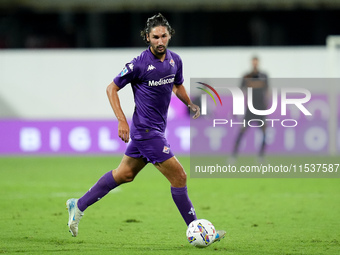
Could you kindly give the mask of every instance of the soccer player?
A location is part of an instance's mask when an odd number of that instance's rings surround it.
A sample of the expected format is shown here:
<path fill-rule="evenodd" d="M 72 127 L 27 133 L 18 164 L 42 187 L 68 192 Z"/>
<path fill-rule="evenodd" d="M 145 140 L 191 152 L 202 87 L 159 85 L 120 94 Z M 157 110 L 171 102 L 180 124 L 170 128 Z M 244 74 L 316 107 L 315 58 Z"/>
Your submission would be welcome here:
<path fill-rule="evenodd" d="M 174 155 L 169 144 L 164 135 L 167 122 L 167 114 L 172 92 L 195 113 L 193 119 L 199 118 L 200 108 L 192 103 L 183 85 L 182 64 L 181 58 L 175 53 L 167 49 L 168 44 L 174 32 L 170 25 L 163 15 L 159 14 L 148 19 L 141 35 L 149 47 L 125 66 L 122 70 L 107 87 L 107 93 L 110 104 L 118 121 L 118 136 L 126 143 L 131 140 L 119 165 L 116 169 L 108 172 L 101 177 L 88 192 L 78 199 L 71 198 L 66 202 L 69 213 L 68 227 L 72 235 L 77 237 L 78 231 L 78 225 L 87 207 L 96 202 L 103 197 L 111 190 L 122 184 L 133 181 L 146 164 L 151 163 L 168 179 L 171 185 L 171 192 L 173 200 L 187 225 L 192 221 L 197 219 L 195 210 L 188 196 L 186 183 L 187 179 L 186 173 L 180 163 Z M 118 91 L 130 83 L 131 84 L 134 96 L 135 106 L 131 127 L 130 128 L 121 107 Z M 225 231 L 219 230 L 214 240 L 218 241 L 225 236 Z"/>
<path fill-rule="evenodd" d="M 258 110 L 266 110 L 267 108 L 268 79 L 267 75 L 259 70 L 259 59 L 255 55 L 252 59 L 252 71 L 244 76 L 242 80 L 241 88 L 244 92 L 248 88 L 252 88 L 253 92 L 252 96 L 252 100 L 254 108 Z M 259 154 L 259 160 L 262 161 L 264 156 L 266 141 L 265 143 L 266 137 L 265 133 L 266 129 L 265 120 L 263 122 L 264 116 L 257 115 L 251 112 L 247 106 L 245 118 L 246 125 L 240 129 L 233 149 L 232 156 L 232 162 L 234 162 L 238 154 L 239 145 L 244 134 L 247 129 L 249 120 L 263 120 L 257 124 L 253 121 L 253 125 L 261 126 L 263 136 L 262 137 L 262 143 L 260 147 Z"/>

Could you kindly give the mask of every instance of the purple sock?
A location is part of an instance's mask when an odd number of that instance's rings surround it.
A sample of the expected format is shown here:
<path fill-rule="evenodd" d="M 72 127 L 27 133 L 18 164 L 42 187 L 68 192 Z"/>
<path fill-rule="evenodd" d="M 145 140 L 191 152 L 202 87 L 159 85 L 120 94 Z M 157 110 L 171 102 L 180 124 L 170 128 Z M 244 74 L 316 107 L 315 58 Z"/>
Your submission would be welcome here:
<path fill-rule="evenodd" d="M 83 211 L 89 206 L 96 202 L 106 195 L 108 192 L 118 186 L 114 179 L 112 175 L 112 171 L 109 171 L 100 178 L 94 186 L 89 189 L 89 191 L 80 198 L 77 203 L 79 210 Z"/>
<path fill-rule="evenodd" d="M 197 219 L 196 215 L 195 210 L 188 196 L 187 189 L 186 185 L 185 187 L 179 188 L 171 187 L 171 193 L 174 201 L 183 218 L 187 225 L 189 225 L 192 221 Z"/>

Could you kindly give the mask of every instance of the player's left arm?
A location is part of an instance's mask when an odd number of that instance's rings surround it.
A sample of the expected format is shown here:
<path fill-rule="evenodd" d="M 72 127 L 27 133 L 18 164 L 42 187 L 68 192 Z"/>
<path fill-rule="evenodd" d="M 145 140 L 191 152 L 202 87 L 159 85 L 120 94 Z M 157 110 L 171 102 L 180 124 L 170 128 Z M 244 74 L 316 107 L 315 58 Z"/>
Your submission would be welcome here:
<path fill-rule="evenodd" d="M 174 94 L 187 106 L 195 113 L 193 117 L 195 119 L 199 117 L 200 115 L 200 107 L 192 102 L 189 97 L 184 86 L 182 84 L 180 85 L 175 85 L 174 83 L 173 90 Z"/>

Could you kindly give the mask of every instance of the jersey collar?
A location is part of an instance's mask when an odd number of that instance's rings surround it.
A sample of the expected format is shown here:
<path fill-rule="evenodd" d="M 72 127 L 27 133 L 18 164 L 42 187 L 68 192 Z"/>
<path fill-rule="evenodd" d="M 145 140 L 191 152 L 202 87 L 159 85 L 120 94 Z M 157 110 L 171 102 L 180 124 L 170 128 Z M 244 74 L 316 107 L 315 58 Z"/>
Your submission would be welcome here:
<path fill-rule="evenodd" d="M 148 51 L 150 58 L 154 61 L 160 61 L 161 63 L 161 60 L 156 57 L 151 51 L 151 49 L 152 48 L 148 47 Z M 172 58 L 170 51 L 167 48 L 166 53 L 166 55 L 164 61 L 162 62 L 165 62 L 167 60 L 171 60 Z"/>

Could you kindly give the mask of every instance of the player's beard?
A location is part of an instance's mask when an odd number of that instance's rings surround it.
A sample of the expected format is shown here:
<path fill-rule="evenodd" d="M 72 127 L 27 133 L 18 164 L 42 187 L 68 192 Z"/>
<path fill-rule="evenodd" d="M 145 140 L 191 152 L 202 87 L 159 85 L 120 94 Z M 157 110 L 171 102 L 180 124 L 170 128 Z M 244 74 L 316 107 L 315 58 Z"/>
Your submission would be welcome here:
<path fill-rule="evenodd" d="M 153 53 L 157 56 L 164 56 L 162 55 L 166 54 L 167 49 L 166 45 L 156 46 L 151 45 L 151 47 L 153 51 Z"/>

